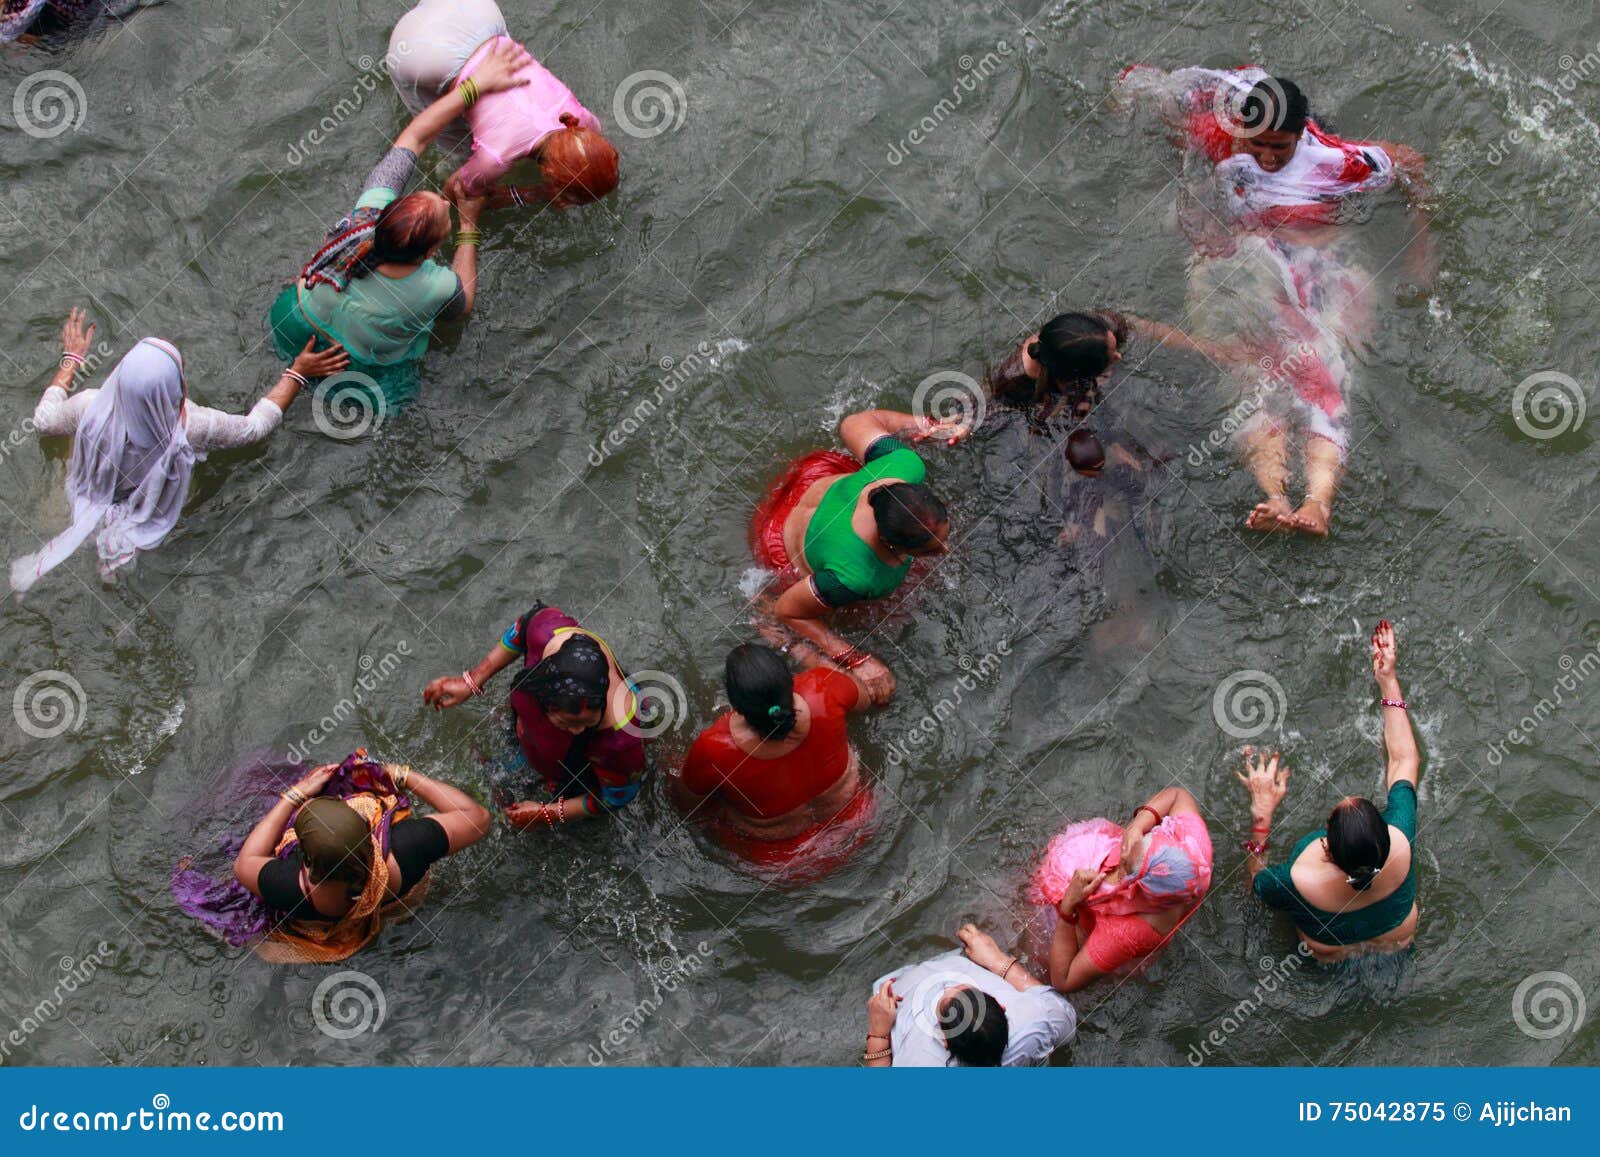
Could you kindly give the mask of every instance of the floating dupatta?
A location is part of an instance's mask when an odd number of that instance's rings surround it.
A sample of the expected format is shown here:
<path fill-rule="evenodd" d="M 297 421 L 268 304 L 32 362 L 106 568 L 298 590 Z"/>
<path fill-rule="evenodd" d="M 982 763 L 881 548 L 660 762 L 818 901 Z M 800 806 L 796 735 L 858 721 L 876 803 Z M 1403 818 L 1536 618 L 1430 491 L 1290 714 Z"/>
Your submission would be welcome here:
<path fill-rule="evenodd" d="M 1145 837 L 1143 858 L 1137 872 L 1108 887 L 1104 884 L 1084 902 L 1095 911 L 1111 915 L 1138 915 L 1198 903 L 1211 886 L 1213 852 L 1207 827 L 1198 815 L 1167 816 Z M 1123 828 L 1105 818 L 1076 822 L 1051 840 L 1027 893 L 1032 903 L 1055 907 L 1067 891 L 1075 871 L 1082 869 L 1113 871 L 1120 864 Z"/>

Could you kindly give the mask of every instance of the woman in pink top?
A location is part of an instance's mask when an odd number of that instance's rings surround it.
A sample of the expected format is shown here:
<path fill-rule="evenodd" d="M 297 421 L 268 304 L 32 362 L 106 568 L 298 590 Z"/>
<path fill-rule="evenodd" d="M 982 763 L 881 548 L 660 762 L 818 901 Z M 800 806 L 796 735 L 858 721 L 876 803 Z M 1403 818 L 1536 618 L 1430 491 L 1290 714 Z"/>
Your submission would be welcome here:
<path fill-rule="evenodd" d="M 485 93 L 472 103 L 465 117 L 473 155 L 446 183 L 447 196 L 487 197 L 492 207 L 542 201 L 558 209 L 591 202 L 608 195 L 618 184 L 616 148 L 602 135 L 600 122 L 551 71 L 532 59 L 514 75 L 525 85 L 496 93 Z M 407 106 L 415 113 L 474 74 L 496 43 L 512 43 L 501 12 L 493 0 L 424 0 L 399 20 L 392 34 L 387 60 L 390 75 Z M 508 180 L 525 158 L 537 163 L 537 179 L 524 186 Z M 466 145 L 465 133 L 446 143 Z"/>

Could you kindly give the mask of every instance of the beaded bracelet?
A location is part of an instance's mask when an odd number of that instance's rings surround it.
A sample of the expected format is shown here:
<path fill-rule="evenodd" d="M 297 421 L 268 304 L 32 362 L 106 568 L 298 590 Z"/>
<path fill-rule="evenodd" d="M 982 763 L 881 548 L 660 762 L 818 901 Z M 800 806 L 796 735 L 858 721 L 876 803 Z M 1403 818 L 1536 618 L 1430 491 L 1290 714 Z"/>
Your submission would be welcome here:
<path fill-rule="evenodd" d="M 1382 706 L 1386 708 L 1391 707 L 1407 710 L 1409 706 L 1405 700 L 1384 698 L 1380 700 Z"/>
<path fill-rule="evenodd" d="M 892 1047 L 874 1052 L 864 1052 L 863 1057 L 863 1062 L 869 1062 L 877 1060 L 886 1059 L 892 1056 L 893 1052 Z"/>
<path fill-rule="evenodd" d="M 470 109 L 477 101 L 481 94 L 475 80 L 469 77 L 458 86 L 458 90 L 461 94 L 466 108 Z"/>
<path fill-rule="evenodd" d="M 307 801 L 307 797 L 296 787 L 292 786 L 280 794 L 280 798 L 294 806 L 299 806 L 304 805 Z"/>

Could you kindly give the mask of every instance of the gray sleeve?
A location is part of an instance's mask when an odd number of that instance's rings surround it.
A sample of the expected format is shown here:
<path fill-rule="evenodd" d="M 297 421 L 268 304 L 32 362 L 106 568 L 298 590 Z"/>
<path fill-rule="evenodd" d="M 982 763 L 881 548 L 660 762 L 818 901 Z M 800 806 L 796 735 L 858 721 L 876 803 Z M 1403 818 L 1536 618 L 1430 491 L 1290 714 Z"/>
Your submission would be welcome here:
<path fill-rule="evenodd" d="M 414 172 L 417 158 L 411 150 L 400 147 L 392 147 L 371 171 L 365 180 L 360 191 L 361 196 L 375 188 L 388 188 L 402 195 Z"/>

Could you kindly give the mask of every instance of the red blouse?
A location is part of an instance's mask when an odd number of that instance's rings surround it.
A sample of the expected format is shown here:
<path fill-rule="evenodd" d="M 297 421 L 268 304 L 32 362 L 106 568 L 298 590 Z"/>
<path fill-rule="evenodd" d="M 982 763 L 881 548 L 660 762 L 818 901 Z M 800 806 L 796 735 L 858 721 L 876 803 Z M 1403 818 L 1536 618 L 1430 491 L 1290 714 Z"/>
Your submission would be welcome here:
<path fill-rule="evenodd" d="M 771 819 L 792 812 L 832 787 L 848 769 L 850 758 L 847 723 L 848 711 L 858 702 L 859 688 L 853 679 L 831 668 L 819 667 L 795 677 L 795 690 L 810 708 L 811 722 L 807 736 L 793 751 L 774 759 L 759 759 L 739 749 L 730 731 L 731 710 L 698 736 L 688 755 L 682 778 L 683 785 L 697 796 L 717 794 L 728 807 L 756 818 Z"/>

